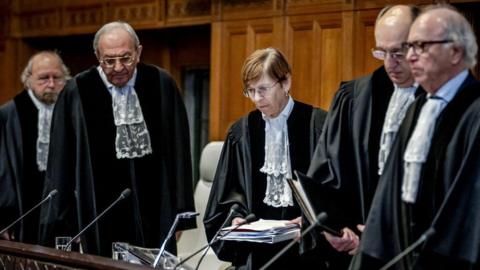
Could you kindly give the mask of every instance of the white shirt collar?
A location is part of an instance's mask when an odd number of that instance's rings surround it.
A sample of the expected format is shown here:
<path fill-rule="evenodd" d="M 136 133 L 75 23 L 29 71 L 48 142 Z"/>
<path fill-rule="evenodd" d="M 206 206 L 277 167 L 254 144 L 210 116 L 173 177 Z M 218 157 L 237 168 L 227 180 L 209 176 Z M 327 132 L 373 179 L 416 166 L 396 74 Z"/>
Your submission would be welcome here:
<path fill-rule="evenodd" d="M 439 97 L 440 98 L 448 103 L 449 102 L 453 99 L 459 90 L 461 85 L 467 77 L 468 75 L 468 71 L 469 70 L 465 69 L 447 82 L 442 86 L 440 88 L 433 96 Z M 431 97 L 433 95 L 429 94 L 428 93 L 427 97 Z"/>

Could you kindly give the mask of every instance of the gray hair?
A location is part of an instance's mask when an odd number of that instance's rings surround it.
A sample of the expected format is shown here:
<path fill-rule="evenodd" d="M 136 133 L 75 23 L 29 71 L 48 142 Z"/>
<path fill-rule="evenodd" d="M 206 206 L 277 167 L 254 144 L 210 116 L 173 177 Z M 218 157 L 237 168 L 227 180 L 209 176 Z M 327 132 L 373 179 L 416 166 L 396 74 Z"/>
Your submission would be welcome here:
<path fill-rule="evenodd" d="M 59 55 L 58 51 L 54 50 L 46 50 L 38 52 L 31 56 L 26 66 L 22 72 L 20 79 L 23 84 L 25 89 L 29 88 L 30 87 L 28 81 L 29 83 L 30 76 L 32 75 L 33 63 L 34 60 L 37 56 L 45 54 L 51 55 L 57 58 L 61 66 L 61 69 L 64 76 L 64 79 L 67 80 L 71 79 L 71 77 L 70 72 L 68 68 L 64 63 L 63 59 Z"/>
<path fill-rule="evenodd" d="M 140 42 L 138 37 L 134 29 L 128 23 L 121 21 L 114 21 L 116 22 L 111 22 L 106 24 L 99 29 L 96 33 L 93 42 L 93 48 L 96 56 L 99 57 L 99 53 L 98 48 L 100 37 L 104 34 L 108 33 L 115 29 L 120 29 L 118 28 L 125 30 L 131 37 L 131 38 L 134 42 L 134 47 L 137 48 L 140 46 Z"/>
<path fill-rule="evenodd" d="M 476 65 L 477 61 L 478 46 L 477 43 L 476 38 L 471 25 L 463 15 L 454 7 L 450 5 L 446 4 L 438 4 L 429 6 L 425 9 L 424 13 L 434 10 L 445 9 L 450 11 L 447 16 L 444 17 L 445 22 L 446 22 L 444 31 L 445 33 L 445 39 L 453 40 L 456 45 L 462 48 L 464 52 L 463 59 L 468 68 L 472 68 Z"/>

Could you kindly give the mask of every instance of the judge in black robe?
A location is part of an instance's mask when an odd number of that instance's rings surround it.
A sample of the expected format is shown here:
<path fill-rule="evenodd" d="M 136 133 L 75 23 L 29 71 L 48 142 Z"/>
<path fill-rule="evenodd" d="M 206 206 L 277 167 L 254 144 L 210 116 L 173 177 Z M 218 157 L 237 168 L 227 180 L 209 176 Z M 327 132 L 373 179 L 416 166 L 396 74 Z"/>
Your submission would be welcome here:
<path fill-rule="evenodd" d="M 324 130 L 318 144 L 308 172 L 309 190 L 310 196 L 317 211 L 325 211 L 328 215 L 327 225 L 344 233 L 343 237 L 326 236 L 337 250 L 342 252 L 336 266 L 339 269 L 347 269 L 351 256 L 346 253 L 352 253 L 358 246 L 358 237 L 360 233 L 357 229 L 357 225 L 365 223 L 377 185 L 379 176 L 379 155 L 383 128 L 386 128 L 384 141 L 393 141 L 396 135 L 393 127 L 399 125 L 408 106 L 421 91 L 417 88 L 405 56 L 402 43 L 406 41 L 410 26 L 419 10 L 413 6 L 398 5 L 387 7 L 380 12 L 375 25 L 375 37 L 376 45 L 373 55 L 385 64 L 369 75 L 342 84 L 335 95 L 328 113 Z M 388 155 L 389 144 L 385 142 L 382 146 L 382 157 Z"/>
<path fill-rule="evenodd" d="M 321 181 L 322 187 L 317 188 L 318 194 L 313 201 L 317 208 L 327 212 L 329 217 L 326 223 L 339 230 L 345 227 L 355 228 L 356 224 L 364 224 L 376 186 L 378 179 L 378 154 L 380 138 L 389 100 L 393 92 L 393 85 L 383 66 L 368 76 L 342 84 L 334 98 L 327 117 L 324 132 L 318 143 L 307 174 L 315 181 Z M 345 169 L 347 165 L 351 169 Z"/>
<path fill-rule="evenodd" d="M 31 57 L 23 73 L 22 80 L 26 88 L 0 108 L 0 231 L 37 204 L 42 200 L 45 174 L 45 169 L 37 164 L 37 147 L 39 111 L 33 101 L 35 97 L 37 104 L 54 104 L 57 94 L 64 88 L 65 80 L 69 78 L 69 71 L 58 54 L 50 51 L 41 51 Z M 26 216 L 7 232 L 9 238 L 16 241 L 33 244 L 38 244 L 39 216 L 39 208 Z M 49 82 L 39 81 L 39 77 L 42 81 L 46 77 Z M 51 80 L 50 76 L 54 76 L 54 81 Z M 43 97 L 46 92 L 48 97 Z"/>
<path fill-rule="evenodd" d="M 436 99 L 454 95 L 435 120 L 430 139 L 430 144 L 425 161 L 420 168 L 416 198 L 412 202 L 402 197 L 405 166 L 404 156 L 412 134 L 416 128 L 422 108 L 430 97 L 425 94 L 417 98 L 410 108 L 405 117 L 379 183 L 363 235 L 360 251 L 352 264 L 352 269 L 378 269 L 417 240 L 429 229 L 452 186 L 454 172 L 448 171 L 446 175 L 443 168 L 452 168 L 450 164 L 461 157 L 455 156 L 446 157 L 446 149 L 460 147 L 459 142 L 451 141 L 456 127 L 466 110 L 480 95 L 477 81 L 466 70 L 476 62 L 469 60 L 471 56 L 465 40 L 476 40 L 467 20 L 457 12 L 440 6 L 426 11 L 419 16 L 412 26 L 408 40 L 437 40 L 442 37 L 453 41 L 449 46 L 439 46 L 435 49 L 421 50 L 417 44 L 409 46 L 407 58 L 415 71 L 416 78 L 425 90 Z M 395 269 L 452 269 L 458 257 L 444 257 L 434 251 L 434 247 L 428 245 L 410 253 L 395 265 Z M 457 31 L 461 31 L 466 36 L 458 40 Z"/>
<path fill-rule="evenodd" d="M 443 177 L 443 167 L 449 165 L 444 155 L 456 126 L 452 123 L 458 123 L 462 115 L 472 102 L 480 96 L 480 92 L 473 76 L 469 75 L 456 96 L 446 107 L 437 120 L 428 158 L 422 170 L 418 198 L 414 206 L 411 206 L 401 200 L 401 190 L 404 168 L 403 155 L 409 139 L 417 121 L 421 109 L 426 100 L 426 95 L 421 95 L 414 103 L 407 113 L 396 140 L 386 165 L 386 169 L 380 179 L 378 190 L 375 196 L 362 239 L 361 247 L 359 256 L 363 262 L 353 269 L 375 269 L 382 266 L 416 240 L 429 228 L 450 186 L 448 179 Z M 411 257 L 410 261 L 399 267 L 411 268 L 413 262 Z M 458 147 L 455 143 L 449 147 Z"/>
<path fill-rule="evenodd" d="M 264 164 L 266 148 L 265 129 L 266 123 L 261 114 L 267 111 L 255 110 L 234 123 L 229 130 L 222 151 L 206 209 L 204 221 L 207 237 L 210 241 L 227 217 L 231 206 L 237 203 L 240 207 L 236 216 L 245 216 L 250 213 L 254 213 L 258 219 L 293 220 L 301 215 L 301 210 L 295 201 L 293 206 L 277 207 L 267 205 L 264 201 L 267 185 L 267 175 L 260 170 Z M 264 78 L 268 76 L 272 82 L 278 81 L 278 87 L 265 91 L 278 91 L 283 98 L 292 101 L 293 108 L 286 122 L 287 126 L 291 166 L 291 170 L 306 171 L 308 167 L 315 143 L 321 132 L 326 113 L 324 111 L 291 99 L 284 91 L 289 91 L 290 81 L 289 77 L 290 69 L 283 56 L 275 49 L 270 48 L 254 52 L 246 61 L 246 66 L 257 60 L 261 65 L 267 54 L 272 61 L 261 67 L 265 71 L 253 78 L 244 65 L 245 84 L 254 82 L 261 85 Z M 284 247 L 287 243 L 266 244 L 219 241 L 213 247 L 218 257 L 222 260 L 230 261 L 240 269 L 258 269 Z M 315 264 L 317 269 L 321 269 L 323 261 L 311 254 L 299 255 L 299 249 L 297 244 L 270 267 L 274 269 L 292 269 L 296 267 L 306 267 Z M 278 66 L 275 61 L 282 63 L 284 74 L 270 75 L 267 70 L 272 66 Z M 262 86 L 248 94 L 260 109 L 265 110 L 265 108 L 257 105 L 263 100 L 257 97 L 262 94 L 258 92 Z M 276 93 L 263 93 L 272 96 Z M 226 224 L 232 223 L 230 218 Z M 279 109 L 284 110 L 287 105 Z"/>
<path fill-rule="evenodd" d="M 46 180 L 47 190 L 57 188 L 60 192 L 50 207 L 42 207 L 42 243 L 51 243 L 55 236 L 72 236 L 82 229 L 110 204 L 118 198 L 121 192 L 127 188 L 131 188 L 131 194 L 116 205 L 93 226 L 82 235 L 81 242 L 85 252 L 110 257 L 112 242 L 126 242 L 134 245 L 151 248 L 158 248 L 165 239 L 177 213 L 188 211 L 194 211 L 189 132 L 185 107 L 173 78 L 165 71 L 157 67 L 136 62 L 136 75 L 134 87 L 150 137 L 152 152 L 141 157 L 131 158 L 117 158 L 115 139 L 117 134 L 112 111 L 112 97 L 99 73 L 100 68 L 93 67 L 77 75 L 66 86 L 58 102 L 54 113 L 52 127 L 50 157 Z M 127 23 L 115 22 L 103 27 L 114 27 L 105 33 L 106 39 L 99 41 L 107 42 L 110 35 L 125 37 Z M 185 230 L 195 226 L 194 222 L 181 222 L 176 230 Z M 175 239 L 171 239 L 166 249 L 170 252 L 176 253 Z M 129 49 L 138 52 L 141 48 L 134 48 L 133 39 L 129 34 Z M 116 67 L 119 63 L 114 57 Z M 128 64 L 120 63 L 126 68 Z"/>
<path fill-rule="evenodd" d="M 258 218 L 268 219 L 291 220 L 301 215 L 301 210 L 296 203 L 294 207 L 280 208 L 269 207 L 262 202 L 266 186 L 266 176 L 260 172 L 264 159 L 264 135 L 265 123 L 262 118 L 260 111 L 256 110 L 234 123 L 228 132 L 214 179 L 204 221 L 208 239 L 212 238 L 226 218 L 231 206 L 236 203 L 241 206 L 240 214 L 254 213 Z M 288 120 L 288 128 L 292 169 L 300 171 L 306 171 L 316 140 L 321 133 L 325 112 L 300 102 L 295 102 L 294 108 Z M 286 244 L 247 244 L 229 243 L 225 241 L 220 241 L 219 245 L 213 246 L 220 259 L 232 262 L 237 266 L 252 264 L 253 269 L 257 269 L 280 250 Z M 294 247 L 283 259 L 278 262 L 277 266 L 299 265 L 298 258 L 293 260 L 288 256 L 298 257 L 294 252 L 298 253 L 298 246 Z"/>

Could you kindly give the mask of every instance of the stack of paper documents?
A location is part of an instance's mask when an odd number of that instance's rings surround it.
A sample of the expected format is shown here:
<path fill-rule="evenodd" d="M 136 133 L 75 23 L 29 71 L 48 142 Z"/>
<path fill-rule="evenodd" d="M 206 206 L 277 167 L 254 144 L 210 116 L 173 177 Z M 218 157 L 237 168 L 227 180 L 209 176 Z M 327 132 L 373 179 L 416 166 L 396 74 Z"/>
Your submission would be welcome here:
<path fill-rule="evenodd" d="M 247 241 L 251 242 L 266 243 L 270 244 L 292 239 L 300 235 L 300 227 L 296 224 L 286 224 L 289 222 L 285 220 L 266 220 L 260 219 L 258 221 L 243 225 L 232 231 L 230 231 L 236 227 L 234 226 L 226 227 L 221 230 L 219 237 L 222 240 Z"/>

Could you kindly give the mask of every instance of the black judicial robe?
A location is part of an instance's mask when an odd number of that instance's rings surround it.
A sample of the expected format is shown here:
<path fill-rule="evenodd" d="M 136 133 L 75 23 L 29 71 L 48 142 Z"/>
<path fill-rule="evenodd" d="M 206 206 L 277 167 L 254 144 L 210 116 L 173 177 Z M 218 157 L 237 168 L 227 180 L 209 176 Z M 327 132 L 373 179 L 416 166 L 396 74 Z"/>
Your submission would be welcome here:
<path fill-rule="evenodd" d="M 343 83 L 335 95 L 328 113 L 323 134 L 318 142 L 308 173 L 312 180 L 313 185 L 309 192 L 315 208 L 319 211 L 326 211 L 328 215 L 327 224 L 338 230 L 348 227 L 356 231 L 356 225 L 365 223 L 370 206 L 378 181 L 378 152 L 383 124 L 390 98 L 393 93 L 394 87 L 383 66 L 369 75 L 358 79 Z"/>
<path fill-rule="evenodd" d="M 55 188 L 60 192 L 51 204 L 42 208 L 41 234 L 43 244 L 51 244 L 55 236 L 64 235 L 74 235 L 83 228 L 118 197 L 124 189 L 129 188 L 133 191 L 130 196 L 117 204 L 91 228 L 82 237 L 83 248 L 88 253 L 110 256 L 112 241 L 127 242 L 134 245 L 152 248 L 158 248 L 167 235 L 177 213 L 187 211 L 194 211 L 189 132 L 185 108 L 175 82 L 164 70 L 150 65 L 138 64 L 135 88 L 150 136 L 153 153 L 140 158 L 130 159 L 116 159 L 115 148 L 116 128 L 114 124 L 111 96 L 99 75 L 95 67 L 79 74 L 67 84 L 57 102 L 53 117 L 49 161 L 47 172 L 45 193 Z M 195 227 L 194 223 L 182 223 L 176 228 L 180 230 Z M 175 241 L 171 240 L 167 247 L 168 251 L 176 253 Z"/>
<path fill-rule="evenodd" d="M 255 110 L 234 123 L 229 129 L 216 172 L 205 214 L 204 220 L 207 237 L 210 240 L 225 220 L 231 206 L 236 203 L 240 205 L 240 211 L 244 216 L 249 213 L 254 213 L 258 218 L 269 219 L 284 219 L 289 220 L 300 216 L 301 212 L 298 206 L 276 208 L 268 206 L 263 202 L 266 186 L 266 175 L 259 171 L 264 162 L 265 124 L 260 111 Z M 306 171 L 316 142 L 321 132 L 326 113 L 322 110 L 313 108 L 309 105 L 295 101 L 293 109 L 287 121 L 289 138 L 291 163 L 292 170 Z M 257 269 L 261 266 L 285 245 L 285 243 L 270 245 L 219 241 L 213 248 L 220 259 L 233 262 L 234 265 L 247 269 Z M 301 267 L 297 245 L 270 268 L 275 269 L 287 269 L 294 266 Z M 229 220 L 227 224 L 232 224 Z"/>
<path fill-rule="evenodd" d="M 1 230 L 22 215 L 36 204 L 41 201 L 44 182 L 45 173 L 39 171 L 36 161 L 36 144 L 38 132 L 38 112 L 26 89 L 0 108 L 0 221 L 0 230 Z M 14 230 L 14 234 L 16 241 L 34 244 L 38 243 L 39 210 L 36 210 L 22 220 L 10 230 Z"/>
<path fill-rule="evenodd" d="M 445 198 L 435 218 L 432 226 L 436 231 L 435 235 L 427 243 L 426 254 L 420 254 L 420 265 L 430 265 L 436 269 L 480 269 L 480 263 L 479 259 L 480 251 L 480 153 L 480 99 L 477 99 L 464 114 L 454 133 L 445 155 L 444 178 L 445 184 L 450 186 Z"/>
<path fill-rule="evenodd" d="M 447 147 L 458 147 L 456 143 L 450 144 L 455 127 L 468 107 L 480 94 L 476 81 L 470 74 L 463 83 L 454 99 L 447 105 L 438 118 L 433 136 L 431 145 L 427 160 L 422 169 L 416 204 L 405 204 L 401 199 L 401 187 L 403 179 L 403 155 L 410 137 L 413 131 L 421 109 L 426 100 L 426 94 L 419 96 L 409 109 L 400 128 L 386 164 L 384 172 L 380 178 L 377 192 L 375 196 L 362 238 L 360 250 L 352 264 L 352 269 L 375 269 L 382 266 L 416 240 L 430 227 L 434 217 L 443 201 L 450 186 L 448 179 L 444 177 L 443 168 L 449 164 L 445 156 Z M 415 267 L 416 252 L 396 265 L 397 269 L 411 269 Z M 434 265 L 435 259 L 429 261 L 430 265 Z"/>

